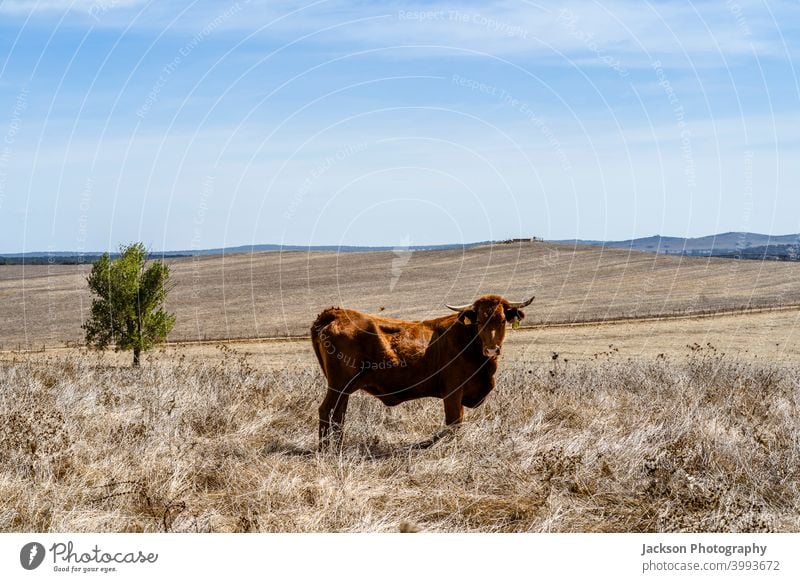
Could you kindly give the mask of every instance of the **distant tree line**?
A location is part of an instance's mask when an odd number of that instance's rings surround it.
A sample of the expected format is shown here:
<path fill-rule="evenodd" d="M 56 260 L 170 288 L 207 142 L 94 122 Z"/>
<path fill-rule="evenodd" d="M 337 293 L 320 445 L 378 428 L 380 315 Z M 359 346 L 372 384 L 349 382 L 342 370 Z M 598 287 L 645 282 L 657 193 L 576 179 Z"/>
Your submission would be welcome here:
<path fill-rule="evenodd" d="M 712 250 L 688 251 L 683 254 L 694 256 L 704 256 L 753 260 L 794 261 L 800 261 L 800 245 L 795 245 L 782 244 L 778 245 L 766 245 L 756 246 L 739 249 L 727 249 L 718 251 Z"/>
<path fill-rule="evenodd" d="M 43 255 L 27 256 L 23 257 L 19 256 L 0 256 L 0 265 L 46 265 L 50 264 L 65 265 L 69 265 L 92 264 L 100 259 L 104 255 L 100 254 L 87 254 L 85 255 Z M 187 254 L 168 254 L 166 258 L 172 258 L 187 257 L 192 256 Z M 108 256 L 113 259 L 119 258 L 119 253 L 112 253 Z"/>

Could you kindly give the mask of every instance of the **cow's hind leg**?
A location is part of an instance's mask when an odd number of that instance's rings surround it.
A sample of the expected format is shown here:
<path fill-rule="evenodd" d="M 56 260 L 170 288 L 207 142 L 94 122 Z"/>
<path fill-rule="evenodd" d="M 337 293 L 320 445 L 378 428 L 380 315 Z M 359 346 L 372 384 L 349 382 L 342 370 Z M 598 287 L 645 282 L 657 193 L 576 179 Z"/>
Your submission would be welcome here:
<path fill-rule="evenodd" d="M 336 451 L 340 450 L 342 438 L 343 425 L 349 397 L 349 393 L 342 390 L 329 387 L 325 397 L 319 408 L 319 450 L 323 451 L 331 448 Z"/>

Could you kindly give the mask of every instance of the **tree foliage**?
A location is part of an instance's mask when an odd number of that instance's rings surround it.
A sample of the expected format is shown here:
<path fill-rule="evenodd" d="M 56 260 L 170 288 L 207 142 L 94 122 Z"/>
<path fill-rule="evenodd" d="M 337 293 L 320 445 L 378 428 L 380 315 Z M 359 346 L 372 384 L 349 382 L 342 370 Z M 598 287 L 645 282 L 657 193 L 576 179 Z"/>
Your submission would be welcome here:
<path fill-rule="evenodd" d="M 94 296 L 89 319 L 83 324 L 87 345 L 101 350 L 113 345 L 116 350 L 133 350 L 133 365 L 138 365 L 142 352 L 165 340 L 175 323 L 175 316 L 165 310 L 164 305 L 168 293 L 169 267 L 159 261 L 147 262 L 147 251 L 141 242 L 121 247 L 119 258 L 112 259 L 107 252 L 95 263 L 87 280 L 90 289 Z"/>

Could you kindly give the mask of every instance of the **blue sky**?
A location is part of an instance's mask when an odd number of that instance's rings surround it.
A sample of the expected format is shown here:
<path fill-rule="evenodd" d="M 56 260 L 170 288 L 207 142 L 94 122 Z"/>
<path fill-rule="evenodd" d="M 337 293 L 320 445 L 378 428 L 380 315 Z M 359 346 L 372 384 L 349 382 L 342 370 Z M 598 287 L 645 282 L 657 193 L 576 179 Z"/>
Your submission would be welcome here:
<path fill-rule="evenodd" d="M 128 0 L 6 0 L 0 3 L 0 252 L 115 249 L 120 243 L 141 239 L 153 250 L 204 248 L 258 243 L 395 245 L 463 242 L 534 235 L 547 238 L 621 239 L 656 234 L 695 236 L 736 229 L 781 234 L 800 231 L 800 84 L 794 63 L 800 51 L 800 5 L 796 2 L 436 2 L 163 2 Z"/>

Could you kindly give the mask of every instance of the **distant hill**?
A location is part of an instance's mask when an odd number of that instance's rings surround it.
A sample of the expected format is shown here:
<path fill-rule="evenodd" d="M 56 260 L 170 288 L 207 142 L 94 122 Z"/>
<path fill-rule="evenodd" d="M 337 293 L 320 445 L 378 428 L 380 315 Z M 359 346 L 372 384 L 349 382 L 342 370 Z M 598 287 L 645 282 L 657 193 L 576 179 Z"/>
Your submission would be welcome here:
<path fill-rule="evenodd" d="M 357 246 L 317 245 L 313 246 L 269 244 L 247 245 L 217 248 L 152 252 L 153 257 L 173 258 L 251 253 L 300 251 L 307 252 L 358 253 L 387 251 L 421 251 L 469 249 L 492 244 L 498 245 L 537 242 L 599 247 L 662 254 L 768 260 L 800 261 L 800 234 L 794 234 L 773 236 L 764 234 L 744 232 L 728 232 L 720 234 L 694 238 L 672 237 L 659 235 L 619 241 L 607 241 L 576 239 L 545 241 L 536 237 L 454 244 L 398 246 Z M 31 264 L 58 264 L 69 265 L 93 263 L 101 256 L 100 252 L 79 253 L 59 251 L 55 252 L 0 253 L 0 265 Z"/>
<path fill-rule="evenodd" d="M 710 256 L 735 258 L 787 260 L 798 260 L 797 250 L 800 245 L 800 234 L 794 234 L 774 236 L 756 233 L 742 232 L 728 232 L 720 234 L 694 238 L 672 237 L 658 235 L 621 241 L 571 240 L 551 241 L 564 244 L 585 245 L 663 254 L 674 254 L 696 256 Z"/>

